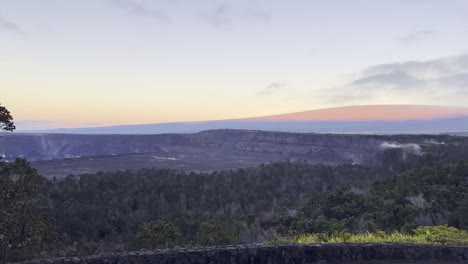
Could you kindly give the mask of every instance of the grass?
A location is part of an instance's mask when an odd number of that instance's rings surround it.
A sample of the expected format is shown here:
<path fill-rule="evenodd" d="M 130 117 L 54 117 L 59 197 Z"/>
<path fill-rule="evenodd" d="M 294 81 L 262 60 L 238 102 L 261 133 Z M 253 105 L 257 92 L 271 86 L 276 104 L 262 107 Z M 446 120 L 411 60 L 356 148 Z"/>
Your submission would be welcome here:
<path fill-rule="evenodd" d="M 460 230 L 453 227 L 449 227 L 445 225 L 439 226 L 422 226 L 412 230 L 412 234 L 397 231 L 391 232 L 378 231 L 353 234 L 348 232 L 341 232 L 330 234 L 307 234 L 294 237 L 281 237 L 269 242 L 274 244 L 291 243 L 309 244 L 324 243 L 399 243 L 422 244 L 466 245 L 468 245 L 468 232 L 464 230 Z"/>

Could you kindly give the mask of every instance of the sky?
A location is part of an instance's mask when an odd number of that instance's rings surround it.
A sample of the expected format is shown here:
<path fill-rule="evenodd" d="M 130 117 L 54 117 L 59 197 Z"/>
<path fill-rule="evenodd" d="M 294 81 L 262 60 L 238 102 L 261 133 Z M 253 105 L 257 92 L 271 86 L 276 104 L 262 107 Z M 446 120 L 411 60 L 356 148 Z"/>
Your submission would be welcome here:
<path fill-rule="evenodd" d="M 0 103 L 11 111 L 19 129 L 35 129 L 65 127 L 77 127 L 225 119 L 261 116 L 351 105 L 386 104 L 410 104 L 466 106 L 468 99 L 468 1 L 464 0 L 289 0 L 35 0 L 0 0 Z"/>

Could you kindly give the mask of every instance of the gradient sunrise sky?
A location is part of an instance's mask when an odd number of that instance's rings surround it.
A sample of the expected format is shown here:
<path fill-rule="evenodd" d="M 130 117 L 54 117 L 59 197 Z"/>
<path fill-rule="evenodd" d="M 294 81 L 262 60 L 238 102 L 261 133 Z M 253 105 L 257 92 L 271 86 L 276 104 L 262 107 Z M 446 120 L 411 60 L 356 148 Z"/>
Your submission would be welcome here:
<path fill-rule="evenodd" d="M 0 0 L 0 103 L 12 111 L 19 129 L 28 129 L 223 119 L 261 116 L 349 105 L 390 104 L 411 104 L 467 106 L 468 96 L 468 0 L 325 0 L 321 1 L 301 0 L 91 0 Z"/>

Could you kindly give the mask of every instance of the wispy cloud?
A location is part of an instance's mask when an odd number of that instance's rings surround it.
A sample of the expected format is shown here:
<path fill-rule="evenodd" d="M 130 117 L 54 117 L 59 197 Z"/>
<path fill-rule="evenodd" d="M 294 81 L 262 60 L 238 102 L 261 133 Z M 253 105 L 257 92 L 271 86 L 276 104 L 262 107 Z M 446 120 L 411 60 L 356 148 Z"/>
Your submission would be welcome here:
<path fill-rule="evenodd" d="M 213 8 L 207 15 L 206 13 L 206 18 L 209 23 L 215 26 L 219 26 L 223 27 L 228 26 L 231 22 L 231 16 L 230 11 L 228 5 L 223 3 L 224 4 L 219 4 L 215 6 L 213 6 Z"/>
<path fill-rule="evenodd" d="M 361 73 L 361 77 L 364 78 L 379 75 L 385 75 L 399 73 L 404 73 L 419 79 L 434 79 L 446 77 L 467 72 L 468 70 L 468 54 L 462 54 L 457 56 L 445 57 L 424 61 L 410 61 L 395 63 L 382 64 L 373 66 L 366 69 Z"/>
<path fill-rule="evenodd" d="M 264 10 L 256 8 L 248 8 L 245 13 L 248 19 L 249 18 L 251 20 L 255 20 L 261 22 L 270 22 L 272 18 L 272 14 Z"/>
<path fill-rule="evenodd" d="M 185 20 L 186 15 L 200 18 L 203 22 L 218 28 L 225 29 L 230 29 L 238 23 L 262 23 L 269 22 L 272 17 L 271 13 L 262 7 L 257 5 L 254 1 L 247 0 L 241 1 L 203 1 L 197 2 L 197 8 L 191 8 L 190 1 L 184 0 L 188 2 L 168 1 L 129 0 L 108 0 L 114 6 L 127 11 L 131 15 L 149 18 L 164 22 L 177 22 L 182 14 Z M 184 10 L 185 7 L 190 8 L 189 10 Z"/>
<path fill-rule="evenodd" d="M 210 6 L 209 10 L 205 14 L 205 20 L 210 24 L 217 27 L 226 28 L 230 28 L 234 22 L 245 22 L 250 23 L 269 22 L 273 16 L 268 12 L 263 9 L 251 4 L 242 4 L 242 1 L 235 4 L 237 5 L 225 3 L 220 3 Z"/>
<path fill-rule="evenodd" d="M 5 19 L 0 16 L 0 31 L 13 32 L 11 33 L 21 34 L 25 34 L 25 33 L 21 27 L 16 23 Z"/>
<path fill-rule="evenodd" d="M 432 103 L 443 104 L 447 101 L 452 102 L 460 102 L 468 100 L 468 98 L 462 96 L 468 94 L 468 55 L 463 54 L 457 56 L 440 58 L 426 61 L 411 61 L 378 65 L 367 68 L 360 73 L 358 78 L 345 85 L 327 90 L 324 97 L 328 98 L 328 103 L 346 102 L 347 104 L 373 102 L 384 102 L 396 98 L 409 102 L 416 101 L 419 103 Z"/>
<path fill-rule="evenodd" d="M 366 77 L 352 81 L 350 85 L 355 87 L 359 87 L 364 89 L 385 88 L 387 87 L 393 89 L 407 89 L 411 87 L 418 87 L 424 84 L 426 80 L 420 79 L 403 71 L 396 71 L 394 72 L 377 74 Z"/>
<path fill-rule="evenodd" d="M 279 82 L 274 82 L 268 85 L 257 93 L 257 95 L 264 96 L 271 95 L 276 93 L 286 88 L 287 86 L 287 84 L 283 81 L 277 81 Z"/>
<path fill-rule="evenodd" d="M 429 37 L 437 34 L 437 32 L 433 30 L 418 30 L 420 31 L 416 31 L 409 34 L 401 37 L 399 40 L 404 43 L 413 43 L 418 42 L 425 39 Z"/>
<path fill-rule="evenodd" d="M 118 7 L 127 10 L 131 14 L 137 16 L 154 19 L 163 22 L 170 22 L 171 20 L 170 16 L 166 14 L 163 10 L 159 9 L 155 9 L 150 7 L 144 3 L 140 1 L 134 0 L 112 0 L 113 4 Z"/>

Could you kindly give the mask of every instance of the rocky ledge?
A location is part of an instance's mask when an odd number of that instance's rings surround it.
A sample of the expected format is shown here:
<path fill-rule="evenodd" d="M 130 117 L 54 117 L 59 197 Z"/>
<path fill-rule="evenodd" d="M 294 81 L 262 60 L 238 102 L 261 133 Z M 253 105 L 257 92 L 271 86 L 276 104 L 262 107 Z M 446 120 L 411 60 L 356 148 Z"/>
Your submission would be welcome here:
<path fill-rule="evenodd" d="M 81 257 L 34 260 L 24 263 L 33 264 L 84 263 L 88 264 L 109 263 L 127 263 L 138 264 L 149 263 L 180 264 L 199 263 L 214 264 L 223 263 L 227 264 L 240 263 L 252 264 L 299 263 L 468 263 L 468 246 L 417 245 L 409 244 L 322 244 L 300 245 L 295 244 L 285 245 L 269 245 L 260 244 L 256 245 L 233 246 L 189 249 L 177 249 L 150 251 Z"/>

